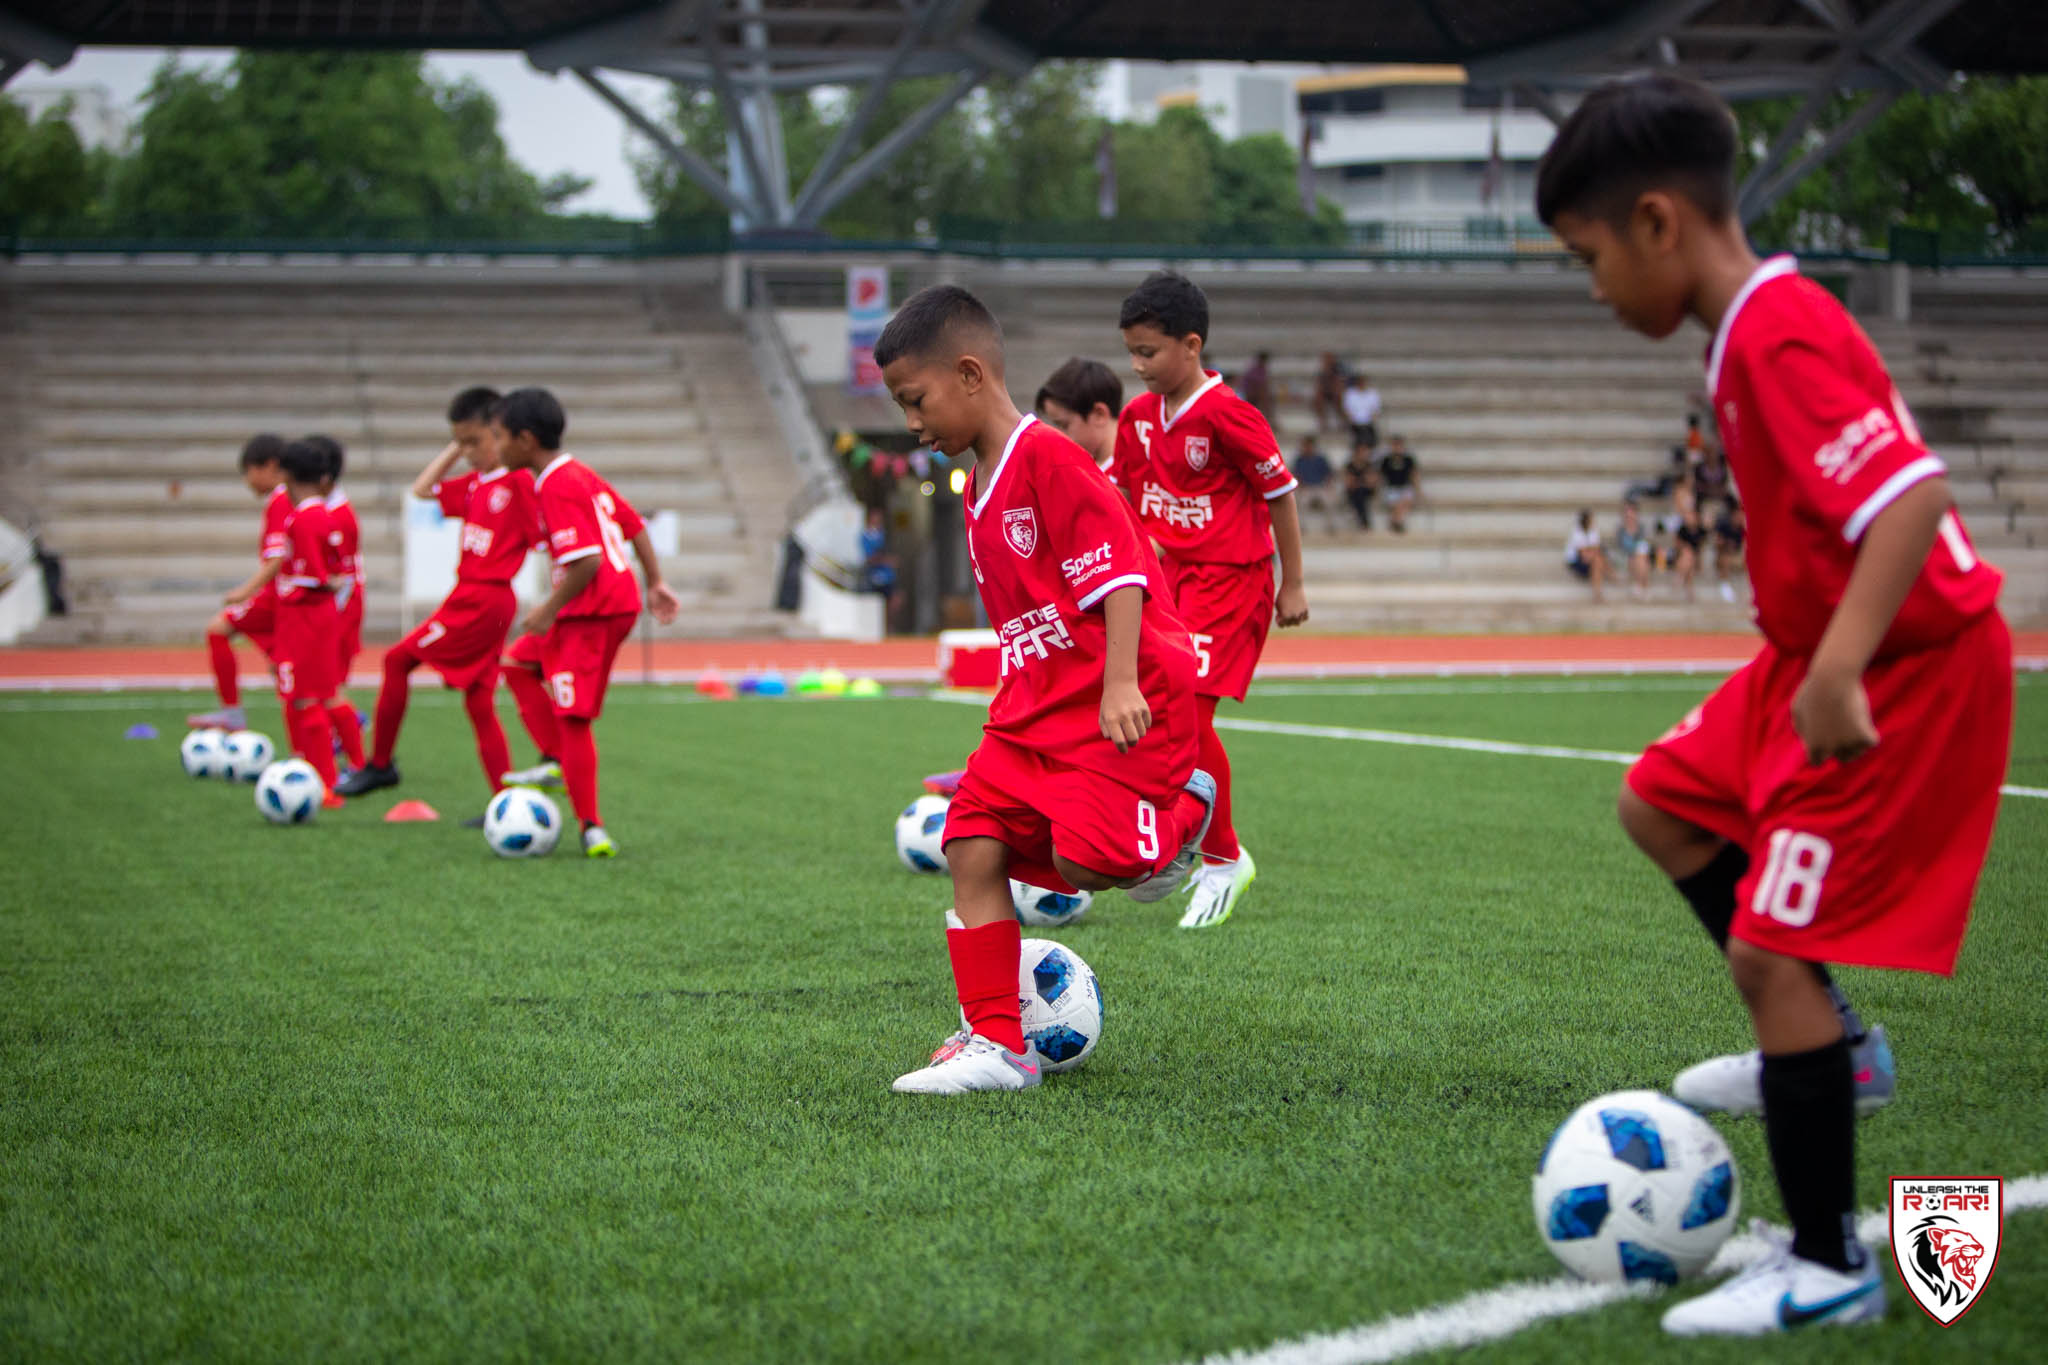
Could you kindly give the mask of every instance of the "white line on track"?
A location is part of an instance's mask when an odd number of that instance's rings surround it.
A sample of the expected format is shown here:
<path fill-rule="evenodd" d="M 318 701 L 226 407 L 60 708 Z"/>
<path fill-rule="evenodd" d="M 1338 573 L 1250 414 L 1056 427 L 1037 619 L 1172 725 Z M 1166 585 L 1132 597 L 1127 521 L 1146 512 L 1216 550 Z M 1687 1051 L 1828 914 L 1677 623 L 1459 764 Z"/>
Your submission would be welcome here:
<path fill-rule="evenodd" d="M 1306 1336 L 1258 1350 L 1212 1355 L 1202 1365 L 1374 1365 L 1430 1351 L 1460 1348 L 1503 1339 L 1541 1321 L 1583 1313 L 1653 1291 L 1559 1279 L 1517 1283 L 1475 1293 L 1435 1307 L 1338 1332 Z M 1726 1275 L 1753 1263 L 1770 1249 L 1766 1239 L 1745 1233 L 1729 1239 L 1705 1273 Z M 2004 1194 L 2005 1214 L 2048 1208 L 2048 1174 L 2006 1180 Z M 1860 1215 L 1858 1234 L 1873 1254 L 1885 1256 L 1888 1243 L 1887 1214 L 1879 1209 Z"/>
<path fill-rule="evenodd" d="M 1502 755 L 1574 759 L 1623 764 L 1632 764 L 1639 754 L 1627 752 L 1540 745 L 1370 729 L 1249 720 L 1238 718 L 1219 718 L 1214 722 L 1217 729 L 1365 742 Z M 2007 784 L 2000 789 L 2004 795 L 2048 800 L 2048 789 Z"/>

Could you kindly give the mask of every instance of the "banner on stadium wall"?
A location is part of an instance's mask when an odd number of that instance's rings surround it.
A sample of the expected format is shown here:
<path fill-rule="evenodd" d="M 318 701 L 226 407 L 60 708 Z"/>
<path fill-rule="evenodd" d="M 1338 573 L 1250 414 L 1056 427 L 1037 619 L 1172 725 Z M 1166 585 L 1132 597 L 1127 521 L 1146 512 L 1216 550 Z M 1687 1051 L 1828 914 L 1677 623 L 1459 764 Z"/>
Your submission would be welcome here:
<path fill-rule="evenodd" d="M 888 270 L 885 266 L 856 266 L 847 267 L 847 291 L 849 354 L 848 380 L 850 392 L 880 394 L 887 392 L 880 371 L 874 362 L 874 348 L 890 315 Z"/>

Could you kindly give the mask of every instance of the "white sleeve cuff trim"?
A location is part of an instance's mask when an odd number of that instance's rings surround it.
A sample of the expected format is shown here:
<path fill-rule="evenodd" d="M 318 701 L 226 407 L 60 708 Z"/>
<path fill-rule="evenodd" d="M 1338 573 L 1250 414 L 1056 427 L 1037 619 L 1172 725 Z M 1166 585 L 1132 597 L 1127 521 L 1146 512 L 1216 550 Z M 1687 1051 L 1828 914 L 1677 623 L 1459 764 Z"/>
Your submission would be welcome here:
<path fill-rule="evenodd" d="M 1090 610 L 1102 599 L 1112 592 L 1124 586 L 1132 586 L 1145 587 L 1147 580 L 1143 574 L 1129 574 L 1111 580 L 1090 591 L 1086 596 L 1079 599 L 1077 605 L 1082 610 Z"/>
<path fill-rule="evenodd" d="M 1269 501 L 1292 492 L 1300 485 L 1297 478 L 1290 478 L 1289 482 L 1283 487 L 1263 493 L 1263 497 Z"/>
<path fill-rule="evenodd" d="M 1939 458 L 1930 454 L 1913 461 L 1895 472 L 1849 517 L 1842 530 L 1843 538 L 1851 544 L 1858 542 L 1876 517 L 1914 485 L 1929 478 L 1945 476 L 1945 466 Z"/>
<path fill-rule="evenodd" d="M 564 555 L 555 556 L 554 561 L 557 565 L 565 565 L 580 559 L 600 554 L 602 546 L 593 546 L 584 547 Z"/>

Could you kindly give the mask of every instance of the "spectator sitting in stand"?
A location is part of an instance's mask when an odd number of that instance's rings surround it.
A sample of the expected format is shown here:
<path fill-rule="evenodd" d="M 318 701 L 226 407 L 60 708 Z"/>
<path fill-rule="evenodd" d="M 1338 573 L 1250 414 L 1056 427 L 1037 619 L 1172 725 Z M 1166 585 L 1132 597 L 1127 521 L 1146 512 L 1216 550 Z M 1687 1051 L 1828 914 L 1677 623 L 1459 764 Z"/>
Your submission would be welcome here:
<path fill-rule="evenodd" d="M 1651 538 L 1642 523 L 1638 504 L 1632 499 L 1623 504 L 1621 522 L 1617 535 L 1617 550 L 1625 565 L 1631 584 L 1631 596 L 1642 601 L 1647 595 L 1652 565 L 1653 548 Z"/>
<path fill-rule="evenodd" d="M 1706 454 L 1694 467 L 1692 478 L 1694 492 L 1703 504 L 1731 496 L 1730 479 L 1724 454 L 1717 449 L 1710 448 Z"/>
<path fill-rule="evenodd" d="M 1253 363 L 1244 370 L 1236 387 L 1239 394 L 1265 417 L 1269 426 L 1274 425 L 1274 390 L 1270 370 L 1270 352 L 1262 350 L 1257 352 Z"/>
<path fill-rule="evenodd" d="M 1363 443 L 1354 444 L 1352 455 L 1344 470 L 1345 496 L 1356 516 L 1361 529 L 1368 531 L 1372 530 L 1371 505 L 1378 483 L 1378 476 L 1373 460 L 1371 447 Z"/>
<path fill-rule="evenodd" d="M 1336 520 L 1338 503 L 1333 482 L 1333 470 L 1329 460 L 1319 449 L 1316 435 L 1310 434 L 1303 437 L 1292 468 L 1300 487 L 1300 506 L 1304 517 L 1310 508 L 1320 508 L 1327 528 L 1333 533 L 1337 530 Z"/>
<path fill-rule="evenodd" d="M 1379 444 L 1376 424 L 1382 410 L 1382 399 L 1376 388 L 1372 387 L 1367 374 L 1359 373 L 1351 377 L 1349 387 L 1343 392 L 1342 405 L 1346 420 L 1350 426 L 1354 445 L 1361 444 L 1371 450 L 1377 450 Z"/>
<path fill-rule="evenodd" d="M 1592 509 L 1581 509 L 1576 527 L 1569 535 L 1565 549 L 1565 568 L 1591 585 L 1594 602 L 1604 601 L 1604 585 L 1610 568 L 1595 524 Z"/>
<path fill-rule="evenodd" d="M 1708 532 L 1701 520 L 1696 500 L 1687 498 L 1679 513 L 1679 523 L 1673 533 L 1675 545 L 1675 568 L 1685 602 L 1694 601 L 1693 583 L 1701 561 Z"/>
<path fill-rule="evenodd" d="M 1407 517 L 1421 494 L 1416 458 L 1407 450 L 1404 436 L 1390 437 L 1388 450 L 1378 461 L 1379 482 L 1384 494 L 1390 529 L 1397 533 L 1405 533 Z"/>
<path fill-rule="evenodd" d="M 1722 599 L 1733 604 L 1737 599 L 1732 579 L 1744 571 L 1744 548 L 1746 537 L 1746 518 L 1739 502 L 1733 495 L 1725 498 L 1725 509 L 1714 523 L 1715 567 Z"/>
<path fill-rule="evenodd" d="M 1341 425 L 1344 417 L 1343 396 L 1348 383 L 1347 369 L 1333 352 L 1324 352 L 1321 356 L 1312 396 L 1312 410 L 1317 432 L 1322 432 L 1332 425 Z"/>
<path fill-rule="evenodd" d="M 1634 481 L 1624 489 L 1624 500 L 1656 499 L 1667 496 L 1688 477 L 1690 465 L 1686 447 L 1682 445 L 1672 445 L 1669 451 L 1669 458 L 1664 470 L 1653 479 Z"/>

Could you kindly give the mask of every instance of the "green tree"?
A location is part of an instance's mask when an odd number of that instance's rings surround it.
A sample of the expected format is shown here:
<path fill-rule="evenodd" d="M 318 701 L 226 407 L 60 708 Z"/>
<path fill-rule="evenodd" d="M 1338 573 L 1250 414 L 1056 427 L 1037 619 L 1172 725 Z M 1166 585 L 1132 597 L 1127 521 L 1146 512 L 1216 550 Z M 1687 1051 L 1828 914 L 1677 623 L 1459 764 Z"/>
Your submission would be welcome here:
<path fill-rule="evenodd" d="M 474 82 L 435 83 L 417 53 L 241 52 L 220 75 L 191 70 L 169 61 L 158 70 L 146 95 L 135 148 L 112 176 L 109 216 L 130 230 L 166 232 L 235 230 L 331 236 L 357 230 L 427 229 L 460 221 L 503 228 L 534 221 L 585 186 L 559 179 L 547 188 L 513 160 L 498 133 L 495 101 Z"/>
<path fill-rule="evenodd" d="M 60 102 L 31 122 L 22 106 L 0 97 L 0 231 L 11 229 L 32 233 L 60 230 L 92 217 L 108 168 L 108 155 L 84 149 L 69 121 L 69 101 Z"/>

